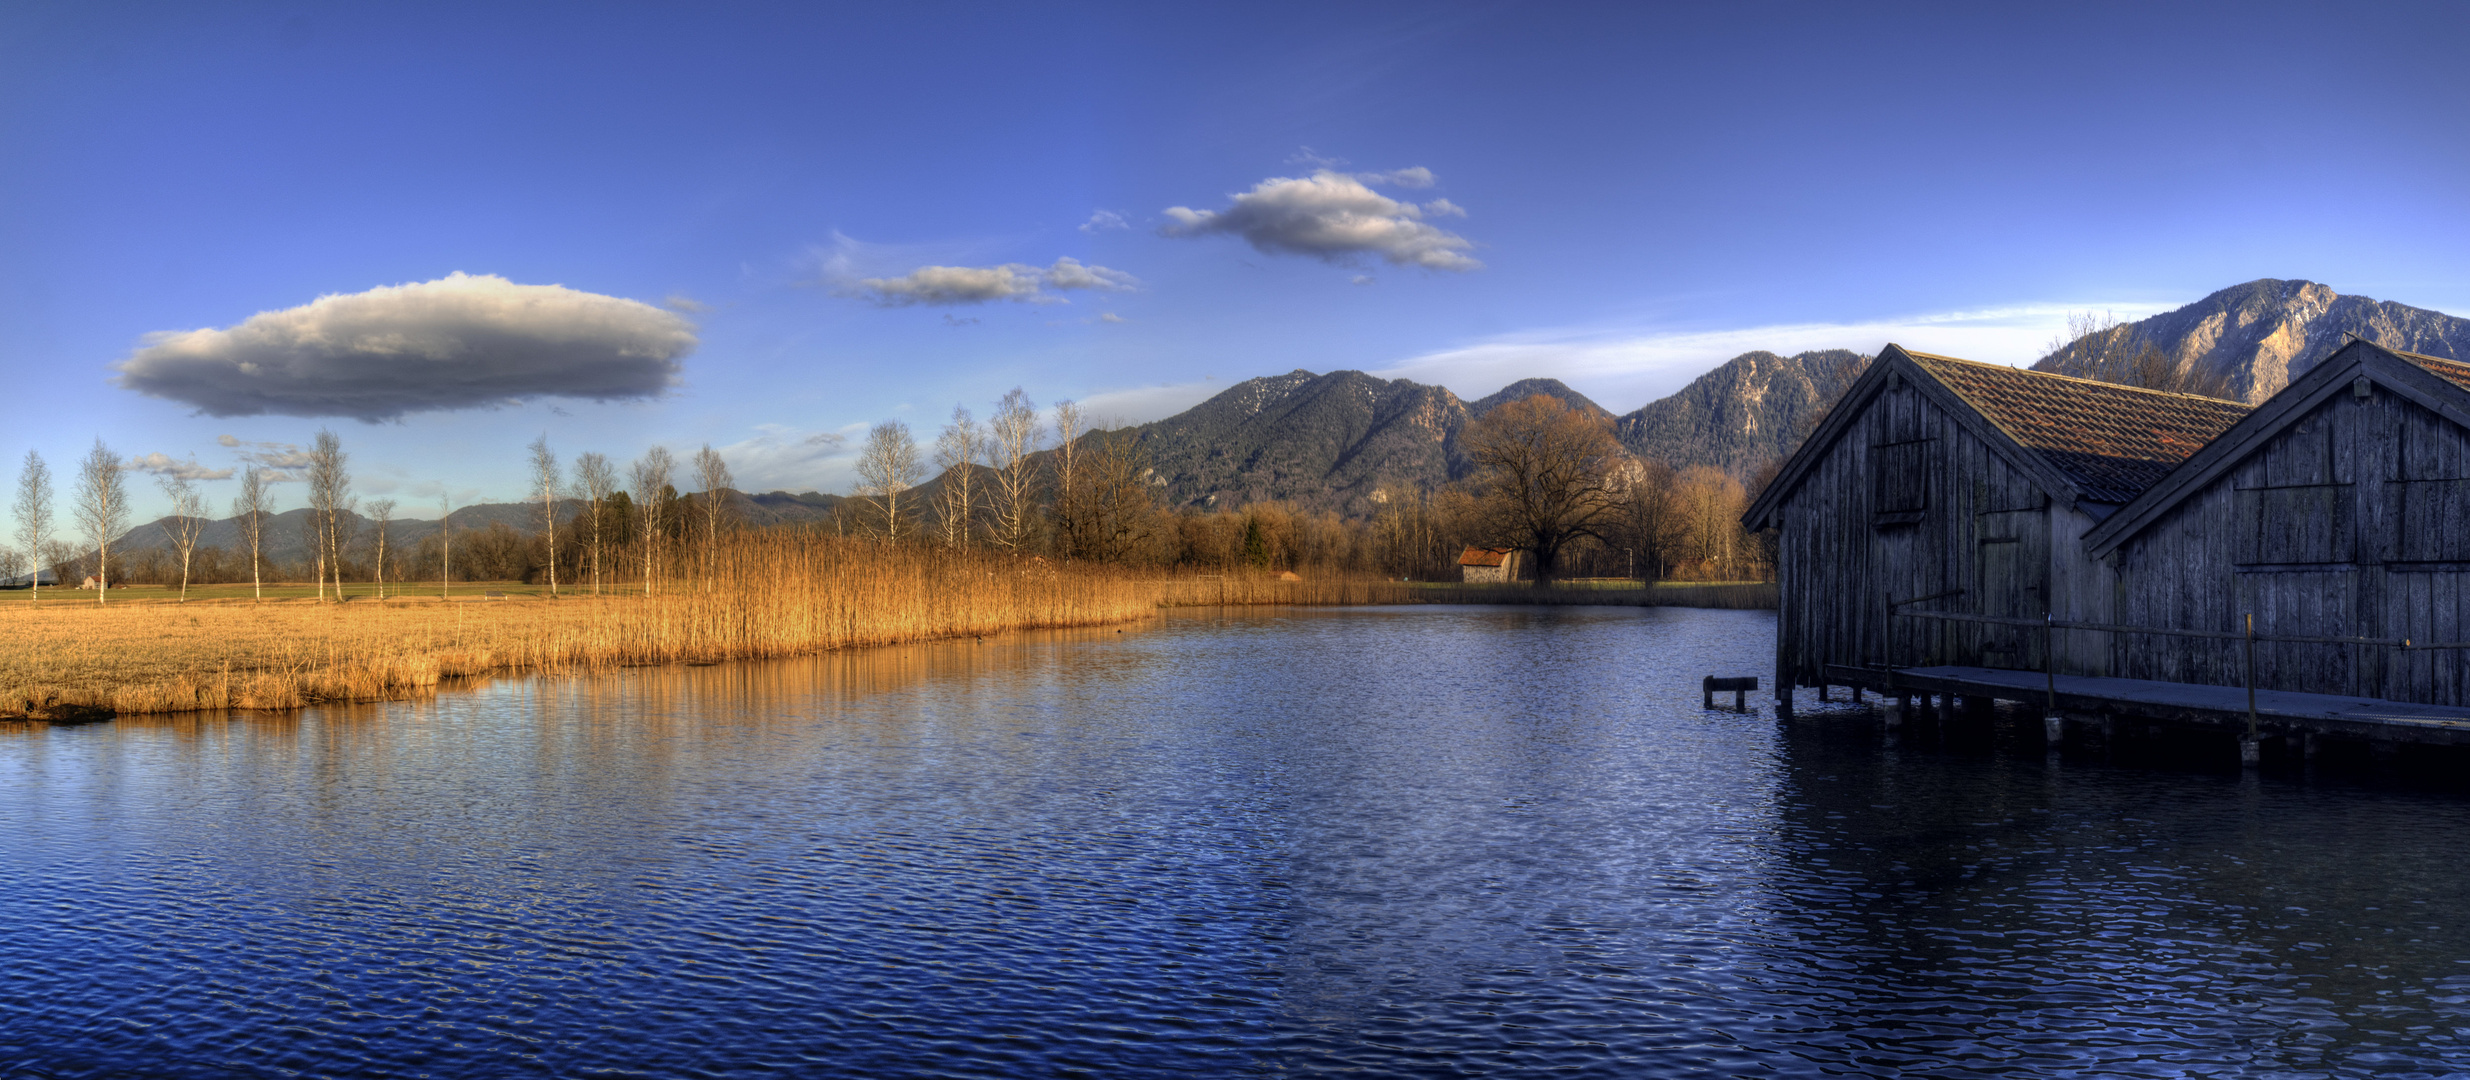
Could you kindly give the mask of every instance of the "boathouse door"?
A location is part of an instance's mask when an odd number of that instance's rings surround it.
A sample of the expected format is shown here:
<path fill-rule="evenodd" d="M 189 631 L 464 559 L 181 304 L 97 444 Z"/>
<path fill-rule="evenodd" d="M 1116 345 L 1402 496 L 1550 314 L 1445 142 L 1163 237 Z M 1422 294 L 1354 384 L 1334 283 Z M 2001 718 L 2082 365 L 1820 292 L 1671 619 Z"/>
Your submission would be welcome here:
<path fill-rule="evenodd" d="M 1998 618 L 2041 620 L 2048 610 L 2049 530 L 2046 508 L 2039 506 L 1979 512 L 1976 516 L 1976 549 L 1973 611 Z M 1973 663 L 1988 667 L 2037 671 L 2043 663 L 2043 631 L 2030 627 L 1975 622 Z"/>

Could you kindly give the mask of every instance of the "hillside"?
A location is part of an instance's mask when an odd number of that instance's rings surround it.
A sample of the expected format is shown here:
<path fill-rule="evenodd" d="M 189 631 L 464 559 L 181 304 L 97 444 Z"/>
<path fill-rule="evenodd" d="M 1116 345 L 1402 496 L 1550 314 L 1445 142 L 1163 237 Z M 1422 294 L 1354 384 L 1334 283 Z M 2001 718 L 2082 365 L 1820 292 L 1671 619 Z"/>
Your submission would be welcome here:
<path fill-rule="evenodd" d="M 1791 451 L 1840 393 L 1865 369 L 1870 357 L 1842 349 L 1800 353 L 1789 358 L 1762 351 L 1743 354 L 1702 375 L 1674 394 L 1618 418 L 1616 432 L 1624 445 L 1639 456 L 1681 467 L 1708 463 L 1742 476 Z"/>
<path fill-rule="evenodd" d="M 2115 328 L 2110 335 L 2124 338 L 2130 352 L 2151 345 L 2174 357 L 2191 358 L 2204 370 L 2228 374 L 2232 391 L 2250 404 L 2265 399 L 2345 343 L 2351 334 L 2389 348 L 2460 360 L 2470 359 L 2470 320 L 2362 296 L 2343 296 L 2323 284 L 2302 280 L 2261 279 L 2224 289 L 2178 309 Z M 2035 370 L 2081 375 L 2088 344 L 2075 343 L 2055 351 L 2034 364 Z"/>

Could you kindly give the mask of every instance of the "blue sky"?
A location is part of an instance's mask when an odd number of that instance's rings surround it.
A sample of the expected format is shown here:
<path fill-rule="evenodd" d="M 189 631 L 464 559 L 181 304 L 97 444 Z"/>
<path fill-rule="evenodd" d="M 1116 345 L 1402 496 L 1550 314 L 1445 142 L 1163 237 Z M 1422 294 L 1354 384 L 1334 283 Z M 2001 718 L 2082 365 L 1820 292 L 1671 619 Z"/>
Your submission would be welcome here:
<path fill-rule="evenodd" d="M 0 456 L 38 449 L 61 469 L 93 442 L 222 469 L 334 428 L 353 455 L 361 492 L 413 505 L 519 496 L 523 445 L 544 432 L 564 454 L 724 447 L 747 488 L 847 491 L 846 438 L 887 417 L 931 434 L 957 402 L 980 412 L 1012 385 L 1125 420 L 1156 419 L 1253 375 L 1352 368 L 1442 384 L 1472 399 L 1522 376 L 1556 376 L 1624 412 L 1743 350 L 1904 345 L 2011 363 L 2035 357 L 2072 309 L 2141 316 L 2256 277 L 2302 277 L 2382 299 L 2470 314 L 2468 7 L 2460 5 L 933 5 L 577 7 L 16 4 L 0 23 L 0 372 L 12 395 Z M 290 375 L 234 374 L 270 355 L 306 365 Z M 390 362 L 369 341 L 435 340 Z"/>

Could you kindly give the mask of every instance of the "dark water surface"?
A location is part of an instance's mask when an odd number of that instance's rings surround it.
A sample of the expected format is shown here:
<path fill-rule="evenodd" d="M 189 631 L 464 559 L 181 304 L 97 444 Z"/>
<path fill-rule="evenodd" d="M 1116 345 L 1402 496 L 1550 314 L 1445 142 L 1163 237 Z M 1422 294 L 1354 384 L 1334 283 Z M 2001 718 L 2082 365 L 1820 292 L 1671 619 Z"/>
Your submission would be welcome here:
<path fill-rule="evenodd" d="M 2428 782 L 2077 760 L 2054 764 L 2023 736 L 1884 746 L 1875 724 L 1846 709 L 1797 721 L 1699 710 L 1697 677 L 1767 671 L 1773 617 L 1744 611 L 1411 608 L 1179 614 L 1143 626 L 584 680 L 510 681 L 425 702 L 269 716 L 0 729 L 0 1076 L 1238 1076 L 1263 1074 L 1689 1076 L 2181 1076 L 2460 1075 L 2470 1068 L 2470 795 Z"/>

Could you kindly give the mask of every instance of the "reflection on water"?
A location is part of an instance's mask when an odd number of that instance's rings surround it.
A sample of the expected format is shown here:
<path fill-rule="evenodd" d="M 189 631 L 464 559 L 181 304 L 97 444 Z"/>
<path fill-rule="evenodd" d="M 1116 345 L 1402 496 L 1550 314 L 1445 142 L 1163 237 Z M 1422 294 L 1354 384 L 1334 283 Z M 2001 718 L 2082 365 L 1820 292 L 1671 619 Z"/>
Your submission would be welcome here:
<path fill-rule="evenodd" d="M 2440 1075 L 2470 1069 L 2470 937 L 2452 916 L 2469 902 L 2470 799 L 2426 787 L 2046 760 L 2028 738 L 1890 747 L 1850 708 L 1791 722 L 1698 709 L 1698 676 L 1761 671 L 1773 618 L 1743 611 L 1412 608 L 1180 614 L 1151 624 L 575 680 L 510 680 L 425 702 L 0 734 L 0 1075 L 521 1074 L 1049 1075 L 1482 1074 L 1551 1069 L 1588 1075 Z"/>

